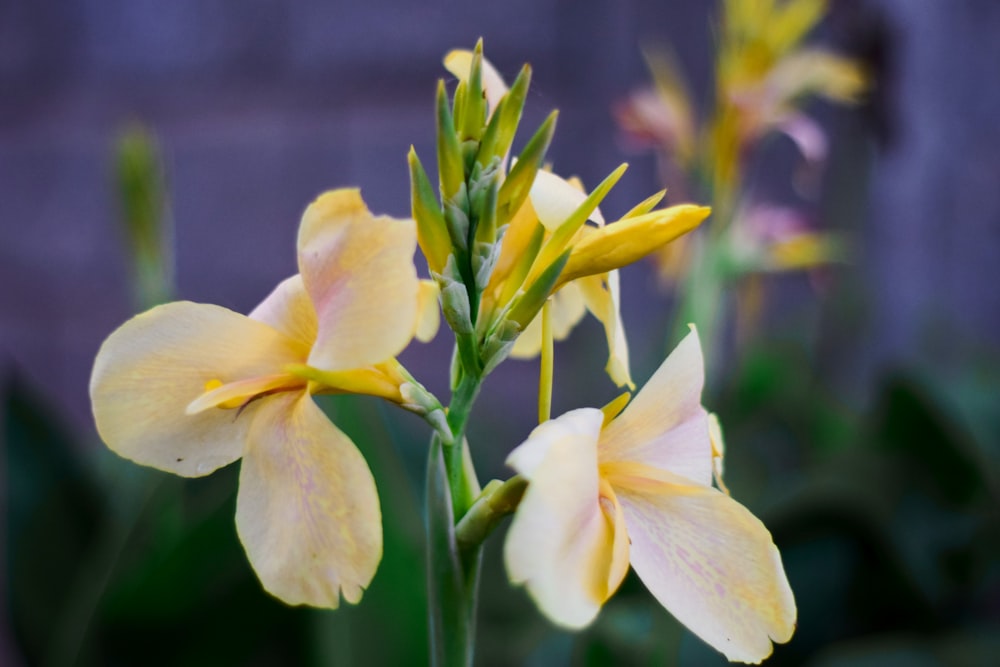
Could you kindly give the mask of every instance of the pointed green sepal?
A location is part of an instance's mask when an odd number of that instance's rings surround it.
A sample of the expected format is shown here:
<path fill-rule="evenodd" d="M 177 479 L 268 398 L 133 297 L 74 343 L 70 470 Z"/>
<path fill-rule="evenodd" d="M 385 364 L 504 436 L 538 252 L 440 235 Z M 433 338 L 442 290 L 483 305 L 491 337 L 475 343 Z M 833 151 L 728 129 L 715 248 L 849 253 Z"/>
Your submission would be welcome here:
<path fill-rule="evenodd" d="M 527 197 L 553 137 L 558 111 L 554 110 L 542 124 L 520 154 L 517 162 L 511 169 L 498 194 L 498 224 L 505 224 L 518 209 Z"/>
<path fill-rule="evenodd" d="M 508 320 L 515 322 L 524 330 L 539 312 L 558 281 L 559 276 L 567 262 L 571 252 L 568 248 L 555 261 L 548 265 L 526 289 L 511 309 L 507 316 Z"/>
<path fill-rule="evenodd" d="M 462 140 L 473 140 L 477 142 L 482 137 L 487 111 L 487 106 L 482 79 L 482 63 L 483 59 L 482 46 L 482 38 L 477 43 L 474 50 L 470 72 L 466 87 L 463 114 L 459 126 Z"/>
<path fill-rule="evenodd" d="M 464 172 L 461 148 L 456 134 L 454 120 L 448 101 L 443 80 L 439 80 L 437 95 L 437 153 L 441 190 L 443 200 L 447 201 L 456 195 L 460 187 L 464 182 Z"/>
<path fill-rule="evenodd" d="M 627 168 L 627 164 L 623 163 L 603 180 L 584 201 L 552 234 L 541 251 L 538 260 L 539 266 L 546 266 L 557 256 L 568 248 L 573 238 L 600 203 L 619 180 Z"/>
<path fill-rule="evenodd" d="M 494 158 L 503 158 L 509 150 L 522 116 L 523 109 L 531 76 L 531 67 L 525 64 L 513 85 L 500 101 L 491 116 L 480 143 L 480 148 L 477 160 L 484 165 Z"/>
<path fill-rule="evenodd" d="M 426 173 L 412 145 L 408 154 L 411 186 L 411 209 L 417 228 L 418 242 L 432 272 L 441 273 L 451 251 L 451 243 L 444 217 Z"/>
<path fill-rule="evenodd" d="M 651 211 L 661 202 L 667 191 L 664 189 L 647 198 L 635 206 L 624 215 L 622 219 L 630 218 L 645 214 Z"/>

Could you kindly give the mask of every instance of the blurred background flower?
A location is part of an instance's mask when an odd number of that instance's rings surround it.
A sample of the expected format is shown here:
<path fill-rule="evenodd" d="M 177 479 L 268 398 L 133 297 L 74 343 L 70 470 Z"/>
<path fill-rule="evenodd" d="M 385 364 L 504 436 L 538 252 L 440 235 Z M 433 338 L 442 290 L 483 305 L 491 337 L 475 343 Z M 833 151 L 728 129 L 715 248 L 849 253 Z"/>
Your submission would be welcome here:
<path fill-rule="evenodd" d="M 325 398 L 323 406 L 366 455 L 378 483 L 385 524 L 385 558 L 362 604 L 332 612 L 286 608 L 262 592 L 242 553 L 233 524 L 236 466 L 202 480 L 179 480 L 124 463 L 100 447 L 88 410 L 87 379 L 100 341 L 146 302 L 162 298 L 137 275 L 122 217 L 133 214 L 119 187 L 118 137 L 137 119 L 156 137 L 160 155 L 141 170 L 158 185 L 160 262 L 152 273 L 170 295 L 248 312 L 279 281 L 294 272 L 294 232 L 306 203 L 331 186 L 359 186 L 372 208 L 400 217 L 409 213 L 408 148 L 433 155 L 433 88 L 445 53 L 484 37 L 490 58 L 509 82 L 525 60 L 535 68 L 524 126 L 536 128 L 553 106 L 562 110 L 550 156 L 555 172 L 578 175 L 589 190 L 626 156 L 633 166 L 601 206 L 619 212 L 668 184 L 670 201 L 708 203 L 694 186 L 674 185 L 655 154 L 632 149 L 673 140 L 676 173 L 694 164 L 700 124 L 718 97 L 714 38 L 730 36 L 719 5 L 692 1 L 443 3 L 124 2 L 12 2 L 0 4 L 0 417 L 3 421 L 0 664 L 421 664 L 427 654 L 420 503 L 426 429 L 417 419 L 358 397 Z M 718 412 L 726 433 L 726 481 L 734 496 L 766 522 L 781 550 L 800 611 L 798 632 L 768 664 L 985 665 L 994 661 L 1000 617 L 1000 289 L 1000 133 L 995 122 L 1000 95 L 991 85 L 1000 56 L 1000 6 L 989 0 L 914 3 L 895 0 L 837 0 L 801 43 L 860 62 L 870 83 L 859 103 L 848 106 L 800 96 L 823 67 L 850 81 L 825 55 L 789 66 L 774 55 L 747 73 L 747 58 L 731 56 L 737 104 L 754 108 L 753 121 L 731 136 L 758 138 L 762 127 L 778 129 L 751 157 L 731 211 L 752 250 L 776 269 L 852 250 L 850 264 L 770 275 L 766 299 L 754 295 L 753 278 L 732 298 L 758 322 L 737 346 L 738 323 L 720 341 L 724 356 L 707 408 Z M 478 664 L 710 664 L 721 659 L 670 620 L 631 576 L 588 631 L 569 635 L 550 626 L 502 573 L 500 535 L 486 546 Z M 536 362 L 510 362 L 491 375 L 473 417 L 470 440 L 483 478 L 507 474 L 501 462 L 534 424 Z M 642 385 L 663 358 L 677 300 L 660 289 L 654 265 L 621 271 L 622 312 L 636 384 Z M 603 376 L 600 323 L 589 317 L 557 349 L 552 414 L 609 401 L 618 392 Z M 446 394 L 449 346 L 442 336 L 432 346 L 410 349 L 401 360 L 433 392 Z M 668 44 L 673 73 L 683 72 L 686 104 L 651 91 L 645 44 L 659 92 L 670 86 L 650 47 Z M 660 118 L 622 143 L 614 105 L 646 87 L 636 118 Z M 645 107 L 665 104 L 676 119 L 666 122 Z M 807 167 L 824 156 L 821 173 Z"/>

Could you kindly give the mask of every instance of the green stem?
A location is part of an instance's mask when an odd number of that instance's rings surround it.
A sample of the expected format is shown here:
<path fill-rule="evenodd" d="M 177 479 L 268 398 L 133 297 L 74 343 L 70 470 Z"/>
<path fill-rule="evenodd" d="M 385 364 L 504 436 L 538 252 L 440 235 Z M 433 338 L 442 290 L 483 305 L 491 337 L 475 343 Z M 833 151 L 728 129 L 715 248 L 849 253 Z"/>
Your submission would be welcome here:
<path fill-rule="evenodd" d="M 473 498 L 469 490 L 472 485 L 466 478 L 463 445 L 465 437 L 465 430 L 472 407 L 481 387 L 481 379 L 464 372 L 454 392 L 448 411 L 447 419 L 452 435 L 451 444 L 445 444 L 443 454 L 445 469 L 452 502 L 452 513 L 456 519 L 461 517 L 472 503 Z"/>
<path fill-rule="evenodd" d="M 473 662 L 478 585 L 481 557 L 481 547 L 462 553 L 456 544 L 452 495 L 450 490 L 443 447 L 463 451 L 460 445 L 444 446 L 436 434 L 431 440 L 427 472 L 427 568 L 431 662 L 436 667 L 469 667 Z"/>

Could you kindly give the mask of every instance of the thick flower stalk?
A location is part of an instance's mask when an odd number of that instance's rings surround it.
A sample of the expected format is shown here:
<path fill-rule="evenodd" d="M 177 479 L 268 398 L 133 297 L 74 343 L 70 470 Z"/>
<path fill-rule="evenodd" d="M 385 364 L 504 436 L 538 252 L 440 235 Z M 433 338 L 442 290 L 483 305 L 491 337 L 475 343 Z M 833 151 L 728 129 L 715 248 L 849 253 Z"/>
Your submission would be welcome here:
<path fill-rule="evenodd" d="M 696 333 L 688 335 L 623 411 L 619 400 L 604 410 L 581 408 L 539 425 L 507 460 L 528 482 L 505 543 L 505 559 L 511 580 L 524 584 L 543 612 L 555 623 L 568 628 L 580 628 L 592 622 L 604 602 L 615 592 L 631 565 L 656 599 L 693 632 L 732 661 L 758 663 L 772 653 L 772 642 L 788 642 L 795 628 L 796 608 L 777 550 L 765 526 L 740 504 L 712 485 L 713 475 L 721 473 L 721 432 L 700 404 L 704 366 Z"/>
<path fill-rule="evenodd" d="M 426 415 L 438 407 L 394 358 L 409 342 L 422 322 L 421 287 L 412 261 L 417 237 L 413 221 L 371 216 L 357 190 L 338 190 L 321 195 L 304 213 L 298 236 L 298 274 L 282 282 L 248 317 L 214 305 L 172 302 L 134 317 L 109 336 L 97 355 L 89 389 L 98 431 L 111 450 L 138 463 L 187 477 L 203 476 L 242 457 L 235 523 L 248 558 L 266 590 L 288 603 L 337 608 L 341 597 L 356 604 L 374 575 L 383 549 L 378 495 L 369 467 L 351 440 L 328 420 L 311 396 L 320 392 L 349 392 L 376 395 Z M 433 320 L 420 332 L 433 334 Z"/>

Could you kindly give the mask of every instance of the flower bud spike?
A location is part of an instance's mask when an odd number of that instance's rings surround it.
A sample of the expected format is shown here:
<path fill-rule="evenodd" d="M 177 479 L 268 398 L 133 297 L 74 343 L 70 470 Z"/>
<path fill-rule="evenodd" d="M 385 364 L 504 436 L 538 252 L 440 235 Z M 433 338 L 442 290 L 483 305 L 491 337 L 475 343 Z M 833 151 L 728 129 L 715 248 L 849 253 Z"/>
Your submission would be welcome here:
<path fill-rule="evenodd" d="M 412 145 L 407 157 L 410 171 L 411 191 L 411 209 L 417 228 L 418 242 L 432 272 L 441 273 L 451 251 L 451 244 L 443 214 L 438 203 L 431 184 Z"/>
<path fill-rule="evenodd" d="M 460 187 L 464 182 L 464 170 L 461 150 L 455 130 L 455 125 L 451 110 L 448 103 L 444 81 L 439 79 L 437 94 L 437 153 L 442 199 L 446 202 L 457 194 Z"/>
<path fill-rule="evenodd" d="M 553 137 L 558 111 L 553 111 L 539 128 L 521 153 L 516 164 L 512 167 L 500 189 L 497 206 L 497 224 L 501 225 L 511 218 L 528 196 L 536 175 Z"/>

